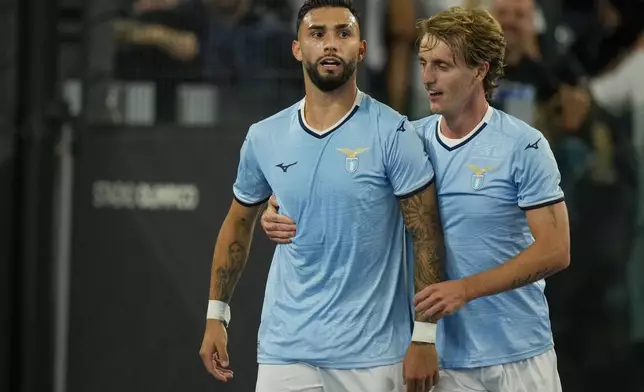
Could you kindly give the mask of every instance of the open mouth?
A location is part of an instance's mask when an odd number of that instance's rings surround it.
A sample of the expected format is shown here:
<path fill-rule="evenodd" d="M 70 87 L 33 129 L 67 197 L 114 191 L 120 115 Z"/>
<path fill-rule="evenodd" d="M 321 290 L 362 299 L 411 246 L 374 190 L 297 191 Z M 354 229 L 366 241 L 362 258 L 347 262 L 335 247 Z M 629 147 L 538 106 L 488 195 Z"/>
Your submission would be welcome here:
<path fill-rule="evenodd" d="M 336 58 L 331 57 L 323 58 L 321 62 L 320 60 L 320 65 L 321 65 L 326 69 L 330 70 L 334 70 L 338 68 L 342 65 L 342 62 Z"/>
<path fill-rule="evenodd" d="M 437 97 L 442 95 L 443 93 L 439 91 L 431 89 L 427 90 L 430 97 Z"/>

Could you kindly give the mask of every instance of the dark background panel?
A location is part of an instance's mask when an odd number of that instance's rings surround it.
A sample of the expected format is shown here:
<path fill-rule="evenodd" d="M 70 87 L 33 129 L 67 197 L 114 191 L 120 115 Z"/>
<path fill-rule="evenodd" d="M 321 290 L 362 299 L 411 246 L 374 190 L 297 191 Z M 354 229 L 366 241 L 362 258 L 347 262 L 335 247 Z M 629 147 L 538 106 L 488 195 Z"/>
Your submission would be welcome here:
<path fill-rule="evenodd" d="M 205 372 L 198 355 L 204 329 L 212 251 L 219 228 L 230 205 L 240 148 L 246 129 L 240 126 L 237 134 L 228 127 L 225 135 L 216 131 L 144 130 L 100 130 L 82 143 L 76 172 L 68 381 L 68 392 L 162 391 L 254 391 L 256 375 L 256 339 L 266 279 L 274 247 L 257 231 L 246 270 L 238 285 L 231 305 L 233 314 L 229 334 L 229 352 L 236 379 L 227 386 L 220 384 Z M 146 184 L 160 184 L 166 194 L 136 199 L 130 191 L 143 188 Z M 181 209 L 192 204 L 194 189 L 198 190 L 198 205 L 195 210 Z M 159 208 L 161 198 L 167 204 L 180 207 Z M 176 189 L 183 190 L 184 194 L 176 197 Z"/>
<path fill-rule="evenodd" d="M 15 244 L 14 225 L 15 221 L 13 188 L 15 181 L 15 167 L 13 145 L 13 134 L 0 132 L 0 185 L 0 223 L 0 391 L 9 391 L 11 377 L 12 363 L 11 356 L 13 327 L 14 295 L 15 287 L 13 283 L 15 252 Z"/>

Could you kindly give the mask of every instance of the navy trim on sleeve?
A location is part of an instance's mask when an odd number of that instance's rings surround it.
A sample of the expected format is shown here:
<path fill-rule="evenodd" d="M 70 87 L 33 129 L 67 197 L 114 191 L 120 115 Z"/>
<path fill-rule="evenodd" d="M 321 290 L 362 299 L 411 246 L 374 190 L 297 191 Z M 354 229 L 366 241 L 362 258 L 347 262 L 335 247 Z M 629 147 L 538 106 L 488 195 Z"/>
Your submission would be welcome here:
<path fill-rule="evenodd" d="M 563 197 L 556 199 L 546 202 L 535 205 L 533 205 L 525 207 L 518 207 L 522 210 L 527 211 L 541 208 L 556 204 L 557 204 L 564 201 L 566 199 Z"/>
<path fill-rule="evenodd" d="M 240 204 L 245 207 L 255 207 L 260 205 L 268 201 L 270 197 L 270 196 L 266 198 L 265 199 L 255 203 L 248 203 L 241 200 L 235 195 L 233 194 L 235 200 Z"/>
<path fill-rule="evenodd" d="M 415 190 L 399 196 L 396 197 L 399 199 L 405 199 L 413 196 L 423 191 L 433 184 L 435 180 L 435 174 L 430 181 L 429 181 L 425 184 Z"/>

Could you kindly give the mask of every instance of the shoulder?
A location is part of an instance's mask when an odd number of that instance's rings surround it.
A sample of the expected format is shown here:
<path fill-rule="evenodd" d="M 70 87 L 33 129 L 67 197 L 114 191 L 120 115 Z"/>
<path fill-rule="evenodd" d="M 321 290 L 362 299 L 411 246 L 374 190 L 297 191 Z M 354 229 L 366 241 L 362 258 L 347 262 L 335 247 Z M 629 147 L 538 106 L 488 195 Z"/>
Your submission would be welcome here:
<path fill-rule="evenodd" d="M 407 122 L 408 122 L 407 117 L 401 114 L 394 109 L 366 94 L 365 94 L 363 99 L 361 105 L 368 112 L 370 117 L 375 119 L 377 123 L 379 132 L 384 136 L 385 135 L 393 133 L 402 125 Z"/>
<path fill-rule="evenodd" d="M 542 132 L 519 119 L 497 110 L 501 126 L 498 122 L 496 128 L 500 130 L 510 146 L 510 152 L 513 162 L 524 162 L 519 165 L 530 163 L 551 161 L 556 163 L 556 160 L 547 139 Z"/>
<path fill-rule="evenodd" d="M 494 109 L 494 116 L 489 124 L 496 130 L 494 131 L 501 133 L 504 138 L 508 139 L 518 148 L 526 142 L 534 142 L 540 139 L 545 139 L 544 135 L 537 129 L 531 126 L 522 120 L 509 114 L 497 109 Z"/>
<path fill-rule="evenodd" d="M 441 115 L 435 114 L 416 120 L 412 121 L 412 124 L 416 130 L 419 135 L 425 139 L 427 139 L 434 130 L 440 116 Z"/>
<path fill-rule="evenodd" d="M 294 120 L 297 116 L 298 111 L 301 101 L 298 102 L 287 108 L 271 116 L 252 124 L 249 128 L 247 139 L 252 139 L 253 141 L 275 134 L 275 132 L 281 132 L 289 128 Z"/>

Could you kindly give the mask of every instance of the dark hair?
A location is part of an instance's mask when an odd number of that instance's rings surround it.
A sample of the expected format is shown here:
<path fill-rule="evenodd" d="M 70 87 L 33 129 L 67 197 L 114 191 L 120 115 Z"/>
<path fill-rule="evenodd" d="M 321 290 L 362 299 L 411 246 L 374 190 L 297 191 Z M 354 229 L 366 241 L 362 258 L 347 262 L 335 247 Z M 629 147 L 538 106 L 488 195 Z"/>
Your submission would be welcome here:
<path fill-rule="evenodd" d="M 360 17 L 351 0 L 306 0 L 299 10 L 297 18 L 296 27 L 296 34 L 298 34 L 300 26 L 304 17 L 313 10 L 320 8 L 332 7 L 335 8 L 345 8 L 349 10 L 354 16 L 358 23 L 358 27 L 361 24 Z"/>

